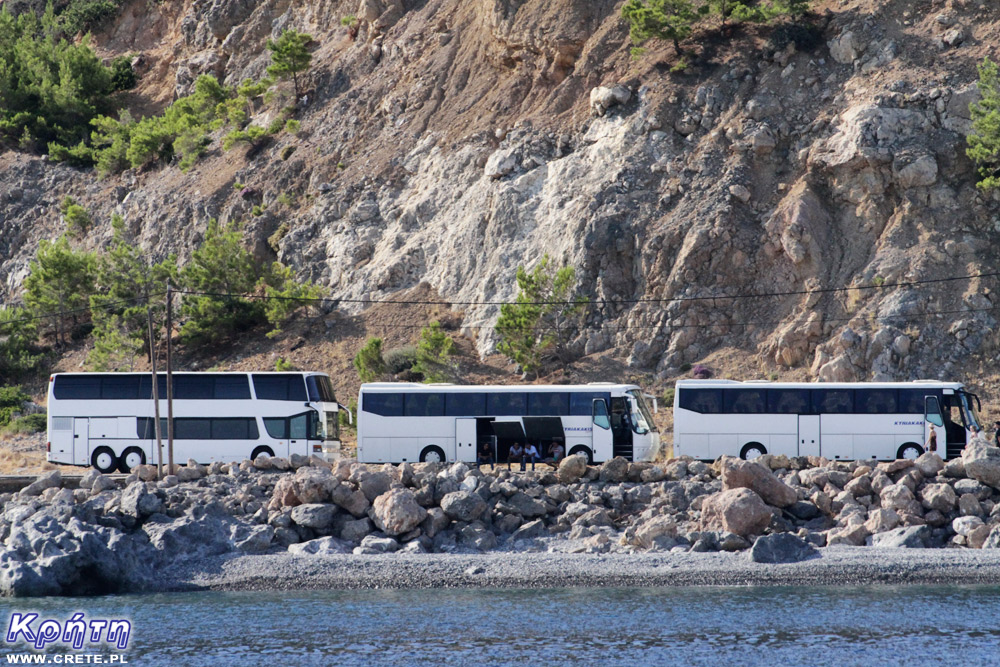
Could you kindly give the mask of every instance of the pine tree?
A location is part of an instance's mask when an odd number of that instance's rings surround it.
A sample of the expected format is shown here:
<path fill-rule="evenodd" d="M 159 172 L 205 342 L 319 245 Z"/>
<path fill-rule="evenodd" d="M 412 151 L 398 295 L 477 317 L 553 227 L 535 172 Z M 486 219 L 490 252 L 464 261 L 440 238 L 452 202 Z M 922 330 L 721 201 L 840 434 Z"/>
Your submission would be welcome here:
<path fill-rule="evenodd" d="M 455 346 L 454 342 L 443 330 L 439 322 L 434 321 L 422 330 L 420 339 L 417 345 L 416 358 L 412 370 L 422 375 L 425 382 L 445 382 L 450 380 L 454 372 L 450 360 L 454 352 Z"/>
<path fill-rule="evenodd" d="M 148 328 L 147 304 L 153 309 L 155 331 L 160 331 L 165 305 L 162 299 L 151 299 L 151 295 L 161 293 L 169 280 L 177 282 L 176 258 L 172 255 L 159 264 L 150 265 L 143 252 L 132 239 L 128 238 L 123 219 L 117 215 L 112 217 L 113 238 L 109 249 L 98 258 L 96 280 L 98 288 L 90 298 L 91 313 L 95 327 L 93 333 L 95 346 L 88 359 L 95 370 L 117 369 L 125 365 L 131 369 L 138 353 L 150 350 Z"/>
<path fill-rule="evenodd" d="M 386 373 L 386 365 L 382 355 L 382 339 L 377 337 L 368 339 L 362 348 L 354 358 L 353 363 L 362 382 L 372 382 L 383 378 Z"/>
<path fill-rule="evenodd" d="M 515 277 L 520 288 L 514 304 L 503 304 L 495 329 L 501 338 L 497 349 L 519 365 L 525 373 L 537 373 L 546 354 L 554 355 L 564 366 L 570 359 L 569 343 L 579 330 L 587 300 L 575 295 L 576 278 L 574 268 L 567 266 L 555 270 L 546 254 L 531 273 L 519 266 Z"/>
<path fill-rule="evenodd" d="M 990 189 L 1000 186 L 1000 84 L 997 65 L 987 58 L 978 66 L 979 78 L 978 84 L 980 99 L 970 105 L 972 124 L 972 131 L 967 137 L 967 156 L 976 163 L 980 180 L 976 183 L 980 189 Z"/>
<path fill-rule="evenodd" d="M 652 38 L 672 41 L 677 53 L 681 53 L 680 41 L 688 37 L 699 14 L 690 0 L 628 0 L 622 8 L 621 16 L 630 22 L 630 37 L 634 44 L 638 46 Z"/>
<path fill-rule="evenodd" d="M 312 305 L 323 296 L 323 290 L 318 286 L 308 283 L 300 283 L 294 280 L 292 269 L 278 262 L 273 262 L 270 271 L 263 279 L 264 293 L 267 298 L 265 306 L 265 316 L 273 328 L 267 335 L 271 338 L 281 332 L 281 326 L 293 313 L 301 308 Z"/>
<path fill-rule="evenodd" d="M 37 327 L 29 312 L 23 308 L 11 307 L 9 308 L 0 308 L 0 385 L 18 381 L 34 371 L 43 358 L 37 346 Z"/>
<path fill-rule="evenodd" d="M 311 61 L 311 55 L 307 47 L 312 38 L 310 35 L 298 32 L 292 29 L 285 29 L 277 41 L 267 40 L 267 48 L 271 52 L 272 64 L 267 70 L 269 75 L 285 78 L 292 77 L 296 101 L 299 97 L 298 74 L 308 69 Z"/>
<path fill-rule="evenodd" d="M 44 240 L 40 242 L 36 257 L 31 263 L 29 276 L 24 280 L 25 302 L 32 315 L 42 318 L 42 333 L 50 332 L 54 334 L 59 345 L 65 344 L 67 330 L 86 319 L 85 312 L 89 297 L 94 290 L 95 257 L 92 253 L 73 251 L 67 238 L 64 234 L 54 242 Z"/>

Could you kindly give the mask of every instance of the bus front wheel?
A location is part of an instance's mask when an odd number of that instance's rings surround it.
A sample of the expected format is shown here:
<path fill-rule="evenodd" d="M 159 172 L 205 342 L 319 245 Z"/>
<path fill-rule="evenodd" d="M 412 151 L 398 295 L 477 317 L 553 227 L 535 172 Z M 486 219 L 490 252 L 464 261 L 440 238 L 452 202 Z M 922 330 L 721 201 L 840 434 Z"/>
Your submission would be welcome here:
<path fill-rule="evenodd" d="M 588 465 L 593 465 L 593 456 L 592 452 L 588 447 L 581 445 L 574 447 L 570 450 L 569 455 L 583 455 L 586 457 Z"/>
<path fill-rule="evenodd" d="M 270 458 L 274 456 L 274 452 L 269 447 L 263 446 L 259 446 L 253 450 L 251 456 L 251 460 L 255 460 L 262 455 Z"/>
<path fill-rule="evenodd" d="M 917 443 L 909 442 L 910 443 L 905 443 L 899 447 L 896 457 L 898 459 L 908 459 L 912 460 L 917 458 L 924 453 L 924 449 Z"/>
<path fill-rule="evenodd" d="M 445 454 L 441 448 L 435 445 L 432 445 L 424 448 L 421 452 L 419 458 L 419 462 L 431 462 L 442 463 L 446 462 Z"/>
<path fill-rule="evenodd" d="M 119 458 L 118 467 L 119 471 L 125 474 L 129 474 L 132 469 L 138 466 L 146 463 L 145 455 L 143 451 L 137 447 L 128 447 Z"/>
<path fill-rule="evenodd" d="M 753 460 L 767 453 L 765 448 L 762 444 L 754 442 L 745 444 L 740 452 L 740 458 L 744 460 Z"/>
<path fill-rule="evenodd" d="M 91 459 L 91 463 L 93 467 L 103 474 L 109 474 L 115 472 L 117 468 L 118 462 L 117 458 L 112 450 L 109 447 L 103 446 L 94 450 Z"/>

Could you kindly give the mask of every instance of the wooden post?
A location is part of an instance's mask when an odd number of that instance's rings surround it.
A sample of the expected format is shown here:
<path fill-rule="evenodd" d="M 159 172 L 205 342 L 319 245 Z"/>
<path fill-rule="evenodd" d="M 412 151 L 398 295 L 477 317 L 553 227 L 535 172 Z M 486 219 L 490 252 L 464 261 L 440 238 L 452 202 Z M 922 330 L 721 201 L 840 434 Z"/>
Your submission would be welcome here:
<path fill-rule="evenodd" d="M 152 374 L 152 388 L 154 404 L 155 424 L 155 432 L 157 443 L 157 479 L 163 479 L 163 456 L 162 433 L 160 421 L 160 413 L 156 359 L 155 341 L 153 333 L 153 321 L 151 309 L 147 297 L 147 313 L 150 354 Z"/>
<path fill-rule="evenodd" d="M 166 291 L 166 379 L 168 420 L 167 424 L 168 438 L 168 474 L 175 474 L 174 465 L 174 430 L 173 413 L 172 354 L 172 288 L 168 280 Z"/>

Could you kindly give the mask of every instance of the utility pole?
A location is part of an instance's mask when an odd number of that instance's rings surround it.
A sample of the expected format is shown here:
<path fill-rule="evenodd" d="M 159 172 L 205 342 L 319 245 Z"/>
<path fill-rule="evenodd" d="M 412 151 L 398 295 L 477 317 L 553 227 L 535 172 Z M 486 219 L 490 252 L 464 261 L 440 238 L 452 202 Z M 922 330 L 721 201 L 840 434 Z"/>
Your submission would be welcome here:
<path fill-rule="evenodd" d="M 156 364 L 156 354 L 155 341 L 153 333 L 153 322 L 152 313 L 147 293 L 147 317 L 152 377 L 152 390 L 154 403 L 155 425 L 155 432 L 157 443 L 157 479 L 163 479 L 163 456 L 162 433 L 160 421 L 160 412 L 157 371 Z"/>
<path fill-rule="evenodd" d="M 166 383 L 168 420 L 167 424 L 168 436 L 168 474 L 174 474 L 174 433 L 173 410 L 172 357 L 172 287 L 168 279 L 166 289 Z"/>

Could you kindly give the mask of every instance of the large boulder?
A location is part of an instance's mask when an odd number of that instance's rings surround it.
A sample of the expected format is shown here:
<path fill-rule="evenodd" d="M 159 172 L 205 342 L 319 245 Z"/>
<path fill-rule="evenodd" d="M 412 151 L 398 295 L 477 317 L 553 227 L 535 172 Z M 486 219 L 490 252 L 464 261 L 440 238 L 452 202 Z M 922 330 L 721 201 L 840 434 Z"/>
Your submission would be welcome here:
<path fill-rule="evenodd" d="M 334 537 L 327 536 L 301 543 L 289 545 L 287 549 L 290 554 L 301 555 L 318 555 L 347 554 L 353 552 L 354 544 Z"/>
<path fill-rule="evenodd" d="M 701 530 L 725 530 L 744 537 L 761 534 L 770 523 L 773 516 L 770 510 L 758 494 L 747 488 L 739 488 L 719 492 L 706 497 L 702 504 Z"/>
<path fill-rule="evenodd" d="M 299 525 L 317 530 L 328 530 L 332 524 L 337 512 L 337 506 L 328 504 L 314 503 L 299 505 L 293 508 L 290 515 L 293 522 Z"/>
<path fill-rule="evenodd" d="M 292 478 L 294 494 L 298 501 L 303 504 L 328 502 L 333 490 L 340 485 L 340 481 L 335 477 L 329 469 L 313 467 L 299 467 Z"/>
<path fill-rule="evenodd" d="M 634 536 L 627 542 L 644 549 L 649 549 L 654 545 L 654 541 L 658 538 L 668 537 L 673 538 L 677 536 L 677 526 L 672 517 L 664 515 L 659 515 L 639 525 L 635 531 Z"/>
<path fill-rule="evenodd" d="M 532 498 L 523 492 L 518 491 L 505 500 L 498 503 L 496 507 L 501 511 L 510 514 L 514 514 L 528 518 L 542 516 L 547 513 L 547 508 L 545 503 L 539 500 Z"/>
<path fill-rule="evenodd" d="M 35 481 L 22 489 L 20 493 L 24 496 L 37 496 L 47 489 L 61 486 L 61 474 L 59 470 L 53 470 L 37 477 Z"/>
<path fill-rule="evenodd" d="M 871 537 L 872 546 L 888 548 L 926 548 L 932 536 L 932 528 L 926 524 L 916 526 L 902 527 L 876 534 Z"/>
<path fill-rule="evenodd" d="M 123 513 L 137 519 L 143 519 L 155 513 L 162 511 L 163 507 L 163 502 L 157 495 L 149 493 L 145 482 L 135 481 L 126 488 L 121 497 L 121 509 Z"/>
<path fill-rule="evenodd" d="M 947 513 L 953 510 L 957 505 L 958 499 L 952 486 L 948 484 L 941 483 L 939 484 L 929 484 L 925 486 L 921 492 L 922 504 L 927 509 L 935 509 L 943 513 Z"/>
<path fill-rule="evenodd" d="M 759 537 L 755 540 L 750 550 L 750 559 L 755 562 L 762 563 L 793 563 L 819 556 L 818 550 L 800 537 L 790 533 L 778 533 Z"/>
<path fill-rule="evenodd" d="M 603 464 L 600 470 L 599 477 L 600 481 L 604 482 L 619 483 L 627 480 L 629 462 L 625 458 L 619 456 Z"/>
<path fill-rule="evenodd" d="M 721 463 L 723 490 L 746 488 L 758 494 L 767 504 L 779 507 L 787 507 L 799 500 L 796 491 L 776 477 L 770 470 L 764 466 L 751 461 L 745 461 L 736 457 L 724 456 Z"/>
<path fill-rule="evenodd" d="M 993 487 L 1000 489 L 1000 448 L 987 445 L 982 442 L 974 441 L 965 447 L 962 454 L 962 460 L 966 475 L 971 478 Z"/>
<path fill-rule="evenodd" d="M 461 490 L 446 494 L 442 499 L 440 504 L 441 508 L 450 518 L 460 521 L 470 522 L 479 518 L 487 508 L 486 503 L 479 494 Z"/>
<path fill-rule="evenodd" d="M 419 526 L 427 515 L 427 510 L 418 504 L 412 492 L 408 489 L 398 487 L 390 489 L 376 498 L 373 504 L 374 514 L 374 520 L 379 529 L 388 535 L 394 536 L 406 533 Z"/>
<path fill-rule="evenodd" d="M 937 475 L 945 466 L 944 462 L 938 454 L 934 452 L 926 452 L 916 459 L 914 462 L 915 467 L 919 469 L 924 476 L 929 478 Z"/>
<path fill-rule="evenodd" d="M 341 483 L 332 490 L 330 494 L 331 501 L 346 510 L 354 516 L 359 518 L 365 516 L 370 505 L 369 501 L 361 491 L 353 488 L 350 484 L 345 483 Z"/>
<path fill-rule="evenodd" d="M 377 498 L 387 492 L 390 488 L 394 480 L 384 472 L 373 472 L 361 467 L 356 467 L 351 474 L 350 481 L 354 482 L 369 502 L 373 502 Z"/>
<path fill-rule="evenodd" d="M 560 483 L 565 484 L 573 483 L 579 480 L 587 471 L 587 457 L 579 454 L 565 457 L 560 463 L 557 473 L 557 477 Z"/>

